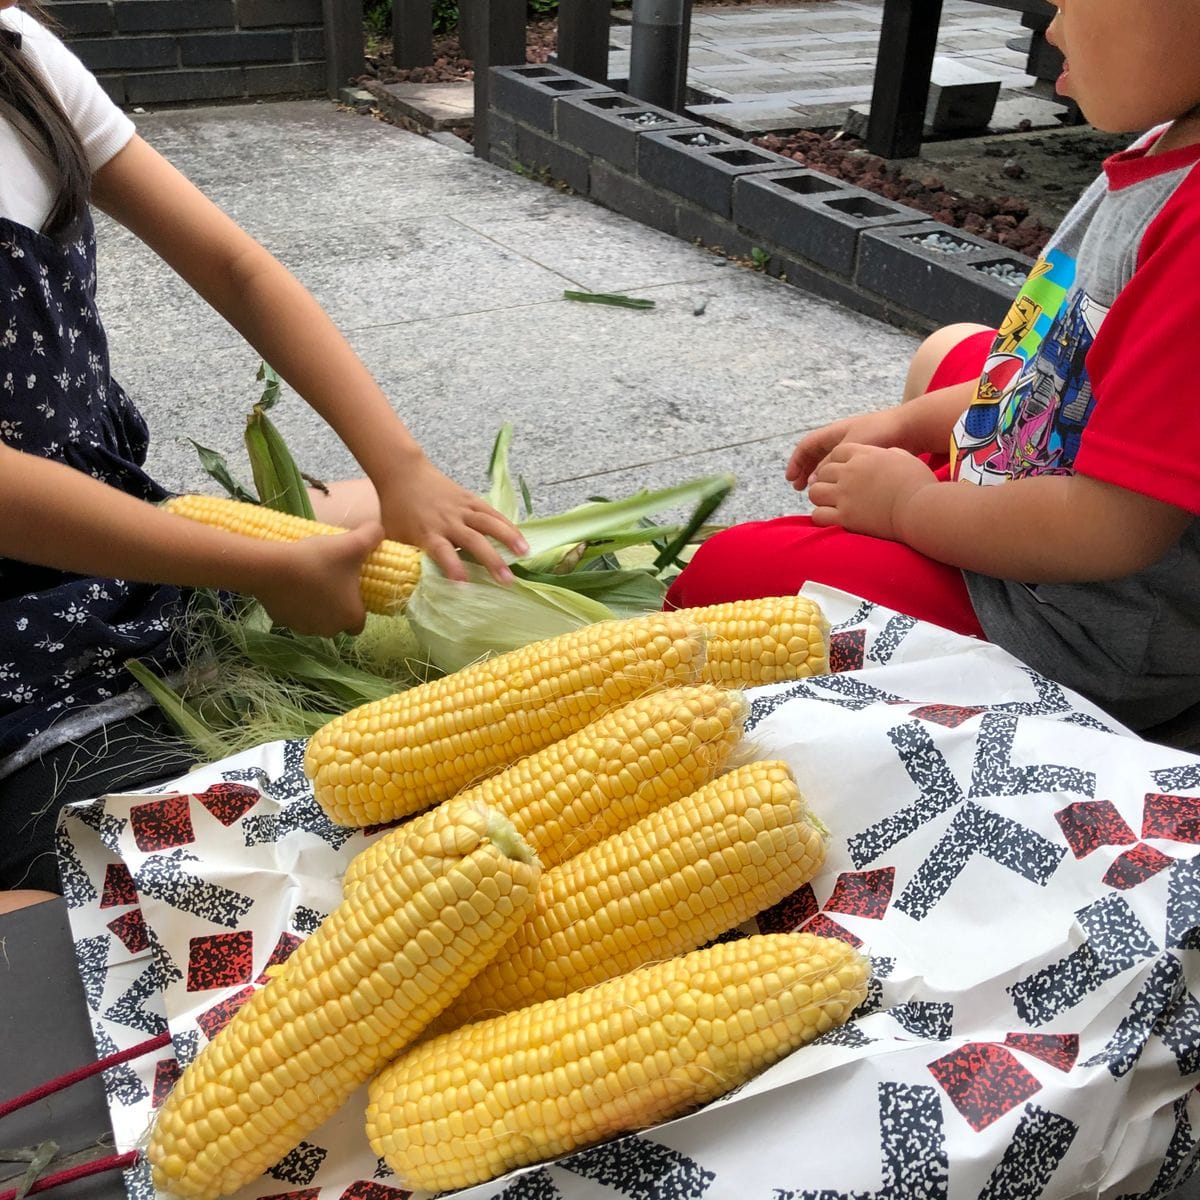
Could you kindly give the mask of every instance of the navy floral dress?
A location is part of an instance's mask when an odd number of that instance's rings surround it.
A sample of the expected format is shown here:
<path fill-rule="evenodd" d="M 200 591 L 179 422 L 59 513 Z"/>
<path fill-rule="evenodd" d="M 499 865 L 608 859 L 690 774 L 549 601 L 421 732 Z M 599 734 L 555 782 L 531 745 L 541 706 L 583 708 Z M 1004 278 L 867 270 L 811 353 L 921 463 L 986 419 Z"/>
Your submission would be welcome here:
<path fill-rule="evenodd" d="M 149 437 L 143 417 L 110 375 L 107 341 L 95 304 L 96 270 L 94 230 L 90 214 L 74 239 L 64 244 L 18 223 L 0 217 L 0 438 L 17 450 L 62 462 L 139 498 L 157 502 L 168 493 L 143 471 Z M 179 666 L 169 643 L 182 606 L 178 588 L 81 577 L 0 557 L 0 777 L 39 753 L 148 705 L 122 663 L 136 656 L 165 672 Z"/>

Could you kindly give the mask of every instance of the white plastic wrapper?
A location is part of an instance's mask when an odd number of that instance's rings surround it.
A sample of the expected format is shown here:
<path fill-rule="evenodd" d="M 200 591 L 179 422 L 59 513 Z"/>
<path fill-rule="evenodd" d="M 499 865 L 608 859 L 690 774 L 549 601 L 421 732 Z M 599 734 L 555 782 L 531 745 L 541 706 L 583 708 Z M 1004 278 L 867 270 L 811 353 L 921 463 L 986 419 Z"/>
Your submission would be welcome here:
<path fill-rule="evenodd" d="M 1200 759 L 1142 741 L 1002 651 L 827 589 L 811 589 L 834 625 L 831 676 L 753 690 L 750 733 L 764 757 L 785 759 L 833 838 L 821 876 L 757 920 L 764 932 L 802 928 L 852 940 L 873 959 L 871 994 L 853 1020 L 716 1103 L 681 1119 L 456 1193 L 461 1200 L 1000 1200 L 1162 1197 L 1190 1174 L 1200 1148 L 1200 1003 L 1194 994 L 1200 963 Z M 110 796 L 64 812 L 59 856 L 99 1052 L 126 1048 L 169 1028 L 172 1047 L 105 1074 L 118 1150 L 142 1144 L 156 1105 L 201 1045 L 338 902 L 344 865 L 375 834 L 338 830 L 321 815 L 301 771 L 301 743 L 273 743 L 191 774 L 169 794 Z M 364 1140 L 365 1089 L 238 1199 L 395 1200 L 408 1195 Z M 132 1200 L 153 1195 L 144 1167 L 126 1175 Z"/>

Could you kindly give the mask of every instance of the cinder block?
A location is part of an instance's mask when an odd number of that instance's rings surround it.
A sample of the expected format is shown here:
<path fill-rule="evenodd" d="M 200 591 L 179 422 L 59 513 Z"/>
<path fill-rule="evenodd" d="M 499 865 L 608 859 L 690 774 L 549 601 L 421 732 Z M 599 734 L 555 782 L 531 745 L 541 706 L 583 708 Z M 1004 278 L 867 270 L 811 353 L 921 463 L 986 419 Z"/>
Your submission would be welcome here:
<path fill-rule="evenodd" d="M 524 167 L 536 173 L 547 172 L 550 178 L 565 183 L 575 191 L 587 196 L 589 189 L 589 157 L 581 152 L 564 145 L 540 132 L 518 123 L 516 127 L 516 159 Z"/>
<path fill-rule="evenodd" d="M 260 62 L 288 62 L 294 58 L 294 33 L 288 30 L 274 31 L 257 30 L 220 33 L 185 35 L 178 38 L 183 66 Z"/>
<path fill-rule="evenodd" d="M 772 254 L 766 265 L 766 273 L 798 288 L 808 295 L 820 298 L 910 332 L 925 333 L 934 331 L 935 323 L 856 287 L 852 281 L 824 271 L 808 262 L 780 252 Z"/>
<path fill-rule="evenodd" d="M 65 36 L 74 36 L 109 33 L 114 30 L 114 16 L 112 4 L 102 0 L 60 0 L 52 6 L 51 16 L 61 26 Z"/>
<path fill-rule="evenodd" d="M 246 28 L 276 25 L 320 25 L 323 21 L 322 0 L 237 0 L 239 27 Z"/>
<path fill-rule="evenodd" d="M 863 289 L 925 316 L 939 324 L 966 320 L 997 326 L 1005 316 L 1034 260 L 938 222 L 928 221 L 921 225 L 868 230 L 860 238 L 854 282 Z"/>
<path fill-rule="evenodd" d="M 734 185 L 733 216 L 736 223 L 751 236 L 757 236 L 847 278 L 853 277 L 856 251 L 860 236 L 867 230 L 885 226 L 927 223 L 927 215 L 859 188 L 848 186 L 820 172 L 798 168 L 752 174 L 737 179 Z"/>
<path fill-rule="evenodd" d="M 731 217 L 734 180 L 747 174 L 780 169 L 791 161 L 778 155 L 752 147 L 749 143 L 711 129 L 702 129 L 697 131 L 657 132 L 651 130 L 642 134 L 638 149 L 638 174 L 648 182 L 664 188 L 722 216 Z"/>
<path fill-rule="evenodd" d="M 108 37 L 91 39 L 70 40 L 66 44 L 91 71 L 172 67 L 179 65 L 176 39 L 172 37 Z"/>
<path fill-rule="evenodd" d="M 117 28 L 123 32 L 141 32 L 213 28 L 233 29 L 234 24 L 234 0 L 191 0 L 187 3 L 181 3 L 177 0 L 117 0 L 115 7 Z"/>
<path fill-rule="evenodd" d="M 314 95 L 326 91 L 326 68 L 324 62 L 306 62 L 246 66 L 244 71 L 246 95 L 251 96 Z"/>
<path fill-rule="evenodd" d="M 701 126 L 662 109 L 647 105 L 615 91 L 607 94 L 562 97 L 556 105 L 556 132 L 559 139 L 631 173 L 635 172 L 640 135 L 647 131 L 701 130 Z"/>
<path fill-rule="evenodd" d="M 954 59 L 939 56 L 934 59 L 925 116 L 925 127 L 938 132 L 986 128 L 991 118 L 1000 89 L 1000 81 Z"/>
<path fill-rule="evenodd" d="M 603 206 L 668 234 L 676 234 L 680 205 L 676 198 L 660 191 L 636 176 L 622 172 L 604 161 L 597 159 L 590 164 L 590 198 Z"/>
<path fill-rule="evenodd" d="M 240 68 L 222 68 L 210 70 L 190 71 L 169 71 L 141 74 L 133 74 L 125 76 L 125 86 L 128 104 L 151 103 L 170 103 L 195 100 L 238 98 L 245 94 L 244 71 Z"/>
<path fill-rule="evenodd" d="M 523 66 L 496 67 L 491 70 L 491 109 L 497 109 L 518 121 L 549 133 L 555 133 L 554 105 L 560 97 L 611 94 L 610 88 L 558 67 L 541 64 L 528 64 Z"/>
<path fill-rule="evenodd" d="M 733 258 L 749 258 L 752 250 L 761 244 L 737 228 L 733 221 L 685 202 L 679 203 L 676 232 L 678 237 L 693 243 L 698 242 L 705 247 Z"/>
<path fill-rule="evenodd" d="M 505 166 L 510 166 L 517 161 L 517 149 L 516 126 L 512 119 L 494 109 L 487 116 L 489 160 Z"/>

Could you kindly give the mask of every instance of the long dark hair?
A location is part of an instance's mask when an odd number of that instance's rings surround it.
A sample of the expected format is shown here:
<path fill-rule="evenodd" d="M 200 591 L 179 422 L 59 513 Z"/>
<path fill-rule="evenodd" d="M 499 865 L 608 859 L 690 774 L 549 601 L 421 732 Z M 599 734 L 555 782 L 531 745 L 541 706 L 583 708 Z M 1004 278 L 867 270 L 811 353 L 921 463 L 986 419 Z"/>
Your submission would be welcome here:
<path fill-rule="evenodd" d="M 53 238 L 65 240 L 77 229 L 86 212 L 91 182 L 91 173 L 79 135 L 54 95 L 35 70 L 21 48 L 21 34 L 0 26 L 0 104 L 8 107 L 33 130 L 58 177 L 58 190 L 53 207 L 43 224 L 42 231 Z"/>

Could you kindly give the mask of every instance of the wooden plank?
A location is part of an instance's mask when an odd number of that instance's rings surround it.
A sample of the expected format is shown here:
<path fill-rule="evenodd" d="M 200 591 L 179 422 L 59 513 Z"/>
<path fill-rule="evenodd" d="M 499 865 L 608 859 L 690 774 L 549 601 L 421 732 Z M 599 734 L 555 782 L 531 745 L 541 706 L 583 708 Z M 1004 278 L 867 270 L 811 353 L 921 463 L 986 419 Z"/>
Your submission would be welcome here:
<path fill-rule="evenodd" d="M 396 66 L 406 68 L 433 65 L 433 9 L 432 0 L 392 0 L 393 60 Z"/>
<path fill-rule="evenodd" d="M 468 20 L 473 32 L 474 90 L 473 146 L 476 155 L 486 159 L 489 151 L 488 118 L 490 103 L 490 71 L 492 67 L 523 65 L 526 60 L 526 0 L 460 0 L 460 13 L 469 12 Z"/>
<path fill-rule="evenodd" d="M 362 0 L 323 0 L 323 10 L 326 50 L 326 79 L 327 93 L 331 99 L 338 99 L 342 88 L 365 72 L 365 54 L 363 24 L 364 13 Z"/>
<path fill-rule="evenodd" d="M 919 154 L 931 73 L 943 0 L 885 0 L 866 142 L 869 151 L 887 158 L 915 157 Z"/>
<path fill-rule="evenodd" d="M 608 80 L 610 5 L 608 0 L 558 0 L 558 38 L 556 56 L 559 65 L 597 83 L 606 84 Z"/>

